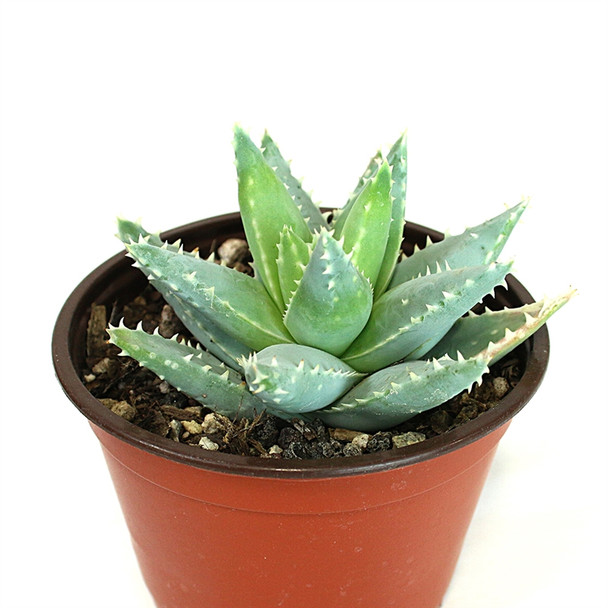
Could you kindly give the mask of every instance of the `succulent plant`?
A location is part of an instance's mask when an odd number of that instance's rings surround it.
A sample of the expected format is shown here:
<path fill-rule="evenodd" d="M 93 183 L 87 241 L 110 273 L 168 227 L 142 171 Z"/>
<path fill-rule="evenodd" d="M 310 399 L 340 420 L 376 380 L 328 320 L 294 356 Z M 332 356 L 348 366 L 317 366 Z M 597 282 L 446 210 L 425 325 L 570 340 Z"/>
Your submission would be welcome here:
<path fill-rule="evenodd" d="M 415 251 L 410 257 L 401 256 L 407 174 L 406 135 L 401 136 L 385 157 L 379 152 L 373 157 L 344 207 L 325 214 L 313 203 L 268 134 L 259 149 L 239 126 L 234 139 L 241 216 L 253 260 L 254 277 L 184 250 L 180 243 L 166 243 L 134 222 L 119 220 L 119 236 L 137 266 L 172 307 L 196 340 L 189 344 L 122 325 L 108 329 L 112 342 L 128 355 L 192 398 L 224 415 L 250 417 L 265 410 L 282 418 L 317 416 L 330 425 L 370 432 L 390 428 L 478 383 L 490 365 L 509 352 L 539 328 L 573 293 L 514 309 L 473 314 L 470 309 L 504 280 L 511 266 L 496 260 L 526 205 L 524 201 L 484 223 Z"/>

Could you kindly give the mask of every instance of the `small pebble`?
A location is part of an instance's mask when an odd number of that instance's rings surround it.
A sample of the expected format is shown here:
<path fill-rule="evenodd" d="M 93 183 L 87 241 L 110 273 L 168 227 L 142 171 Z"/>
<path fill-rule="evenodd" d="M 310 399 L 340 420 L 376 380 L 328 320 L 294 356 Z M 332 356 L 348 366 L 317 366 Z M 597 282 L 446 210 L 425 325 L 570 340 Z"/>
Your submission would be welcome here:
<path fill-rule="evenodd" d="M 314 420 L 310 421 L 309 426 L 313 431 L 316 437 L 320 441 L 330 441 L 330 436 L 329 432 L 327 428 L 324 424 L 319 418 L 315 418 Z"/>
<path fill-rule="evenodd" d="M 509 391 L 509 384 L 506 378 L 502 377 L 496 377 L 492 379 L 493 385 L 496 395 L 499 399 L 506 395 Z"/>
<path fill-rule="evenodd" d="M 308 446 L 304 443 L 291 442 L 284 449 L 283 456 L 284 458 L 293 459 L 303 459 L 309 457 Z"/>
<path fill-rule="evenodd" d="M 279 446 L 275 444 L 276 445 L 271 446 L 267 453 L 270 455 L 279 455 L 283 453 L 283 449 Z"/>
<path fill-rule="evenodd" d="M 198 444 L 200 447 L 206 450 L 212 451 L 216 451 L 219 449 L 219 445 L 211 440 L 207 437 L 203 436 L 200 440 Z"/>
<path fill-rule="evenodd" d="M 107 324 L 106 307 L 103 305 L 96 305 L 94 304 L 91 309 L 90 319 L 87 328 L 87 356 L 94 358 L 102 356 L 106 354 L 107 350 L 106 330 Z"/>
<path fill-rule="evenodd" d="M 210 413 L 205 416 L 201 428 L 201 432 L 211 434 L 225 431 L 226 428 L 222 421 L 221 417 L 215 413 Z"/>
<path fill-rule="evenodd" d="M 101 403 L 113 412 L 128 421 L 132 421 L 135 417 L 137 412 L 136 408 L 132 406 L 126 401 L 117 401 L 113 399 L 100 399 Z"/>
<path fill-rule="evenodd" d="M 184 420 L 181 424 L 189 433 L 194 434 L 198 434 L 203 432 L 203 426 L 199 423 L 193 420 L 192 421 Z"/>
<path fill-rule="evenodd" d="M 246 241 L 241 239 L 231 238 L 223 242 L 217 250 L 218 257 L 229 266 L 233 265 L 237 262 L 242 260 L 248 253 L 249 249 Z"/>
<path fill-rule="evenodd" d="M 454 420 L 454 425 L 459 425 L 464 423 L 477 417 L 479 413 L 478 403 L 472 401 L 471 403 L 462 407 L 460 411 Z"/>
<path fill-rule="evenodd" d="M 280 432 L 277 419 L 269 416 L 264 416 L 259 423 L 253 428 L 253 435 L 257 441 L 258 441 L 267 449 L 276 444 Z"/>
<path fill-rule="evenodd" d="M 355 446 L 359 447 L 363 451 L 367 446 L 369 441 L 370 435 L 365 433 L 359 433 L 353 438 L 351 443 Z"/>
<path fill-rule="evenodd" d="M 334 439 L 330 441 L 319 441 L 317 444 L 316 450 L 320 457 L 326 458 L 330 458 L 334 457 L 338 454 L 342 454 L 342 445 Z"/>
<path fill-rule="evenodd" d="M 391 434 L 387 432 L 381 431 L 371 436 L 368 442 L 367 447 L 367 451 L 372 452 L 386 450 L 390 449 L 392 445 L 391 440 Z"/>
<path fill-rule="evenodd" d="M 341 441 L 346 441 L 351 442 L 356 437 L 362 433 L 348 429 L 339 428 L 330 429 L 330 436 L 334 439 Z"/>
<path fill-rule="evenodd" d="M 399 448 L 408 446 L 417 443 L 426 439 L 426 437 L 423 433 L 415 432 L 409 432 L 399 435 L 393 436 L 392 441 L 394 448 Z"/>
<path fill-rule="evenodd" d="M 299 419 L 295 419 L 291 422 L 296 430 L 297 430 L 308 440 L 316 439 L 317 437 L 315 431 L 303 420 Z"/>
<path fill-rule="evenodd" d="M 183 428 L 181 422 L 175 419 L 170 421 L 169 438 L 176 442 L 180 442 L 180 438 Z"/>
<path fill-rule="evenodd" d="M 202 406 L 189 406 L 183 408 L 183 411 L 193 415 L 199 416 L 200 417 L 202 413 Z"/>
<path fill-rule="evenodd" d="M 285 450 L 292 446 L 292 444 L 298 444 L 302 443 L 303 435 L 299 431 L 292 427 L 284 427 L 280 432 L 277 444 Z"/>
<path fill-rule="evenodd" d="M 159 326 L 159 333 L 166 338 L 170 338 L 179 333 L 183 329 L 183 325 L 172 309 L 169 305 L 165 305 L 162 310 Z"/>
<path fill-rule="evenodd" d="M 351 442 L 346 444 L 343 448 L 343 454 L 347 457 L 358 456 L 362 454 L 362 448 L 357 445 Z"/>
<path fill-rule="evenodd" d="M 106 373 L 110 371 L 115 368 L 115 363 L 109 357 L 105 357 L 99 361 L 93 366 L 92 371 L 93 373 L 98 375 Z"/>

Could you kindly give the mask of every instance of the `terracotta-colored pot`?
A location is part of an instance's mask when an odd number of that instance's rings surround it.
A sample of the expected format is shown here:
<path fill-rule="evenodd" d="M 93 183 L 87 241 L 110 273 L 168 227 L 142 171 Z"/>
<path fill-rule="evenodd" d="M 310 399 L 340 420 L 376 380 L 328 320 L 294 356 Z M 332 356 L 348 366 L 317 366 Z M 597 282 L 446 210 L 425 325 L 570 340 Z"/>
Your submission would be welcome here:
<path fill-rule="evenodd" d="M 525 370 L 521 381 L 495 408 L 451 432 L 408 447 L 357 457 L 310 461 L 295 461 L 252 458 L 210 452 L 153 435 L 116 416 L 90 395 L 79 378 L 84 365 L 86 327 L 91 304 L 125 301 L 141 290 L 147 281 L 121 253 L 100 266 L 77 287 L 60 312 L 53 338 L 53 354 L 56 372 L 66 394 L 90 422 L 101 443 L 132 538 L 143 576 L 159 608 L 275 608 L 373 607 L 436 608 L 441 604 L 495 451 L 512 417 L 528 402 L 540 384 L 548 362 L 549 339 L 544 327 L 517 349 Z M 166 233 L 165 238 L 181 237 L 187 247 L 199 246 L 202 252 L 226 238 L 243 234 L 238 213 L 201 221 Z M 516 306 L 533 301 L 530 295 L 512 276 L 508 278 L 509 290 L 497 289 L 497 305 Z M 427 233 L 436 241 L 441 234 L 409 222 L 405 232 L 407 249 L 424 244 Z"/>

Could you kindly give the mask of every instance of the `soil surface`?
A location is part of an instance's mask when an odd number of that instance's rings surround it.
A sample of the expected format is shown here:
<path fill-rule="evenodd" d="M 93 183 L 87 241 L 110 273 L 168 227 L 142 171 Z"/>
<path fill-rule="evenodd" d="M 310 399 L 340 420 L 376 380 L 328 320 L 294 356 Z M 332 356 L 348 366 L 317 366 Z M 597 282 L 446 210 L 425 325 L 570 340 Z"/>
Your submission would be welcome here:
<path fill-rule="evenodd" d="M 388 431 L 371 434 L 327 427 L 321 420 L 307 421 L 296 419 L 288 422 L 263 412 L 255 420 L 241 419 L 232 421 L 184 395 L 130 358 L 118 355 L 119 349 L 109 343 L 106 328 L 109 322 L 116 326 L 121 318 L 128 327 L 134 328 L 140 320 L 145 330 L 152 333 L 158 326 L 160 334 L 167 338 L 178 334 L 185 339 L 193 339 L 159 293 L 149 286 L 139 296 L 123 307 L 92 306 L 87 336 L 87 369 L 83 371 L 83 379 L 90 392 L 116 414 L 144 429 L 175 441 L 228 453 L 269 458 L 313 459 L 353 456 L 406 446 L 446 432 L 480 415 L 497 404 L 517 383 L 521 375 L 519 358 L 509 355 L 492 367 L 480 386 L 475 385 L 470 393 L 465 391 L 438 407 L 423 413 Z M 249 265 L 250 258 L 246 243 L 232 239 L 219 246 L 215 255 L 229 265 L 245 272 L 251 272 Z"/>

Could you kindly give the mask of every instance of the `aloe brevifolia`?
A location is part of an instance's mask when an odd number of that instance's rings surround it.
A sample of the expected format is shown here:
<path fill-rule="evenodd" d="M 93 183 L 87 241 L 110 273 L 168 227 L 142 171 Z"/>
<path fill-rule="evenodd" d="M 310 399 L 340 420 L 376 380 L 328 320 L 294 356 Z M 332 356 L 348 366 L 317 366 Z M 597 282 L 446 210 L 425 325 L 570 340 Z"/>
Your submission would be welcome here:
<path fill-rule="evenodd" d="M 254 263 L 255 278 L 183 249 L 179 242 L 167 244 L 135 223 L 119 219 L 119 236 L 136 265 L 158 289 L 196 339 L 191 344 L 119 325 L 108 329 L 113 344 L 183 392 L 220 413 L 231 416 L 251 416 L 266 410 L 281 417 L 316 416 L 329 424 L 368 432 L 386 429 L 439 404 L 479 381 L 490 365 L 527 338 L 570 298 L 571 292 L 557 298 L 507 310 L 464 315 L 497 286 L 503 284 L 511 265 L 496 261 L 526 205 L 524 201 L 494 218 L 457 235 L 415 250 L 410 257 L 400 256 L 404 222 L 407 169 L 406 137 L 401 136 L 386 155 L 375 154 L 343 208 L 325 216 L 312 201 L 269 136 L 265 135 L 260 148 L 237 126 L 234 139 L 241 216 Z"/>

